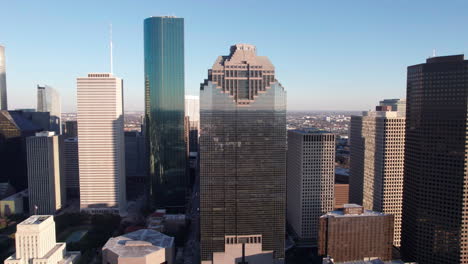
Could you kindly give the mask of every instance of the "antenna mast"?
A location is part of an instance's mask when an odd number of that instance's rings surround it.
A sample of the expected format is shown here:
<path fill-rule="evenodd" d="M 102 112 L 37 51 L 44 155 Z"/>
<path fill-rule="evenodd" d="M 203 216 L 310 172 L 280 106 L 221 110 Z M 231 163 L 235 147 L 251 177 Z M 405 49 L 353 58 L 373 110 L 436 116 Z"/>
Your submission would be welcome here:
<path fill-rule="evenodd" d="M 110 24 L 110 73 L 113 74 L 113 50 L 112 33 L 112 24 Z"/>

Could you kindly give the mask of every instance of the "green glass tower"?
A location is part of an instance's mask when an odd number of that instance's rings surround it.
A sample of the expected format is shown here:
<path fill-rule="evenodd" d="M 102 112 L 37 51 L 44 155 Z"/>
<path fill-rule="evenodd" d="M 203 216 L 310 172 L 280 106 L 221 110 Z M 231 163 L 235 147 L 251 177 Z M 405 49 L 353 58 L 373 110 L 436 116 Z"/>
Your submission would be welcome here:
<path fill-rule="evenodd" d="M 144 55 L 145 77 L 145 113 L 146 129 L 145 134 L 148 148 L 149 188 L 150 206 L 157 208 L 176 209 L 184 207 L 187 187 L 186 172 L 186 148 L 184 139 L 184 18 L 165 17 L 151 17 L 144 20 Z"/>

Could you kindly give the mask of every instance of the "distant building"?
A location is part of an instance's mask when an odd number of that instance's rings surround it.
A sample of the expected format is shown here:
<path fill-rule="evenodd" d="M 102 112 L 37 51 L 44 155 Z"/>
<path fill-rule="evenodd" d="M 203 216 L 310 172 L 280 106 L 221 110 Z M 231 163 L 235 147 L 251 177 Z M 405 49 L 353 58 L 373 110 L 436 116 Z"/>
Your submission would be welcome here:
<path fill-rule="evenodd" d="M 7 97 L 6 74 L 5 50 L 4 46 L 0 46 L 0 110 L 8 110 Z"/>
<path fill-rule="evenodd" d="M 102 249 L 102 263 L 109 264 L 153 264 L 158 263 L 175 264 L 175 251 L 174 238 L 153 230 L 146 229 L 142 229 L 137 231 L 117 237 L 110 238 Z"/>
<path fill-rule="evenodd" d="M 63 169 L 65 181 L 66 192 L 67 198 L 79 198 L 79 166 L 78 143 L 78 139 L 70 137 L 63 140 L 63 164 L 64 169 Z"/>
<path fill-rule="evenodd" d="M 400 247 L 402 211 L 403 190 L 405 134 L 405 114 L 392 109 L 399 110 L 390 106 L 382 106 L 383 102 L 391 100 L 383 100 L 380 106 L 376 106 L 376 111 L 369 111 L 363 112 L 362 116 L 351 116 L 350 138 L 351 148 L 350 171 L 350 202 L 362 204 L 365 209 L 381 212 L 394 215 L 394 221 L 395 225 L 394 232 L 394 245 Z M 404 104 L 396 98 L 391 101 L 397 101 L 399 107 L 404 109 Z"/>
<path fill-rule="evenodd" d="M 4 264 L 28 264 L 32 263 L 37 264 L 72 264 L 77 263 L 80 256 L 80 252 L 67 252 L 65 243 L 56 243 L 56 231 L 53 216 L 49 215 L 34 215 L 17 225 L 17 230 L 15 237 L 16 253 L 5 260 Z"/>
<path fill-rule="evenodd" d="M 147 161 L 145 139 L 141 132 L 133 131 L 123 133 L 125 136 L 125 153 L 126 185 L 127 195 L 129 200 L 135 199 L 144 194 L 143 190 L 148 182 L 147 179 Z"/>
<path fill-rule="evenodd" d="M 344 204 L 348 204 L 349 202 L 349 184 L 345 183 L 335 183 L 334 188 L 334 198 L 335 206 L 334 204 L 335 209 L 338 209 L 343 208 Z"/>
<path fill-rule="evenodd" d="M 319 219 L 322 215 L 334 209 L 335 153 L 335 135 L 331 133 L 327 132 L 310 129 L 311 130 L 288 130 L 287 170 L 287 220 L 300 244 L 311 246 L 317 246 Z"/>
<path fill-rule="evenodd" d="M 63 172 L 63 165 L 62 158 L 63 148 L 61 136 L 54 135 L 54 132 L 37 132 L 36 136 L 27 138 L 28 191 L 29 195 L 29 208 L 31 214 L 48 214 L 52 215 L 64 206 L 66 201 L 65 180 Z"/>
<path fill-rule="evenodd" d="M 27 199 L 28 195 L 28 190 L 24 190 L 24 191 L 17 193 L 11 195 L 0 200 L 0 217 L 6 217 L 11 215 L 20 214 L 24 214 L 28 212 L 26 208 L 30 208 L 24 203 Z"/>
<path fill-rule="evenodd" d="M 0 111 L 0 175 L 0 182 L 8 182 L 18 191 L 22 191 L 28 187 L 27 173 L 26 138 L 30 136 L 34 136 L 36 132 L 43 130 L 43 128 L 27 118 L 22 114 L 25 112 L 15 111 Z"/>
<path fill-rule="evenodd" d="M 66 139 L 67 138 L 77 138 L 78 136 L 78 132 L 77 121 L 66 121 L 65 124 L 63 133 Z"/>
<path fill-rule="evenodd" d="M 108 73 L 90 73 L 85 77 L 77 78 L 77 100 L 78 142 L 80 197 L 80 210 L 91 213 L 108 213 L 125 214 L 126 208 L 125 165 L 125 154 L 123 104 L 123 80 Z"/>
<path fill-rule="evenodd" d="M 385 99 L 381 101 L 380 102 L 380 106 L 390 106 L 391 108 L 390 112 L 391 111 L 396 111 L 398 117 L 405 117 L 406 115 L 406 99 Z"/>
<path fill-rule="evenodd" d="M 50 126 L 49 131 L 54 131 L 57 135 L 61 135 L 61 98 L 59 93 L 53 88 L 49 86 L 45 85 L 41 86 L 37 84 L 37 112 L 50 112 Z"/>
<path fill-rule="evenodd" d="M 379 259 L 385 261 L 392 260 L 393 238 L 393 215 L 385 214 L 373 211 L 366 210 L 361 206 L 354 204 L 346 204 L 342 210 L 330 212 L 320 218 L 319 245 L 319 255 L 326 256 L 331 256 L 336 262 L 357 261 Z"/>

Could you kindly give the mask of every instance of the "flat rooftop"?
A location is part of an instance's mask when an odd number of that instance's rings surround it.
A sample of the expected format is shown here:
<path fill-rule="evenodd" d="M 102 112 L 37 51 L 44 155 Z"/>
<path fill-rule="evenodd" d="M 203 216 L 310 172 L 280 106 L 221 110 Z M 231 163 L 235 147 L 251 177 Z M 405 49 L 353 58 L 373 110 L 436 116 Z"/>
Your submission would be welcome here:
<path fill-rule="evenodd" d="M 318 134 L 318 135 L 323 134 L 333 134 L 332 132 L 324 130 L 322 130 L 315 128 L 305 128 L 301 129 L 294 129 L 289 131 L 294 132 L 296 133 L 309 135 Z"/>
<path fill-rule="evenodd" d="M 20 225 L 38 225 L 40 224 L 49 218 L 54 217 L 50 215 L 33 215 L 19 224 Z"/>

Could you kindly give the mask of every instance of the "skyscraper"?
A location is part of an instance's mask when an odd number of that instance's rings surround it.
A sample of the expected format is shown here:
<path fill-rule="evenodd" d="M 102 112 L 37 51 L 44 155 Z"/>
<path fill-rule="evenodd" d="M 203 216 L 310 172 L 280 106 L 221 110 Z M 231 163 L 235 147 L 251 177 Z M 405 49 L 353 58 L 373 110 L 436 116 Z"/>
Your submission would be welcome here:
<path fill-rule="evenodd" d="M 397 108 L 385 107 L 382 103 L 389 100 L 381 101 L 381 106 L 377 107 L 376 111 L 364 111 L 362 116 L 351 116 L 350 138 L 351 148 L 350 171 L 350 196 L 354 198 L 352 202 L 362 204 L 365 209 L 381 212 L 394 215 L 394 245 L 400 247 L 401 220 L 403 191 L 403 172 L 405 137 L 405 120 L 404 113 L 399 112 Z M 362 197 L 362 200 L 356 200 L 356 197 Z M 404 105 L 400 105 L 403 109 Z"/>
<path fill-rule="evenodd" d="M 69 137 L 64 139 L 63 146 L 63 153 L 64 173 L 66 192 L 68 198 L 79 198 L 79 168 L 78 145 L 78 139 Z"/>
<path fill-rule="evenodd" d="M 66 200 L 65 181 L 62 158 L 63 148 L 61 137 L 56 135 L 52 132 L 37 132 L 35 136 L 27 138 L 28 191 L 29 195 L 29 208 L 31 214 L 53 214 L 64 206 Z"/>
<path fill-rule="evenodd" d="M 463 55 L 428 58 L 425 63 L 408 67 L 407 80 L 406 138 L 404 168 L 405 173 L 404 184 L 401 250 L 403 257 L 408 260 L 426 264 L 468 263 L 468 172 L 466 168 L 467 156 L 468 63 Z"/>
<path fill-rule="evenodd" d="M 91 73 L 86 77 L 77 78 L 77 106 L 79 165 L 80 203 L 81 210 L 93 213 L 117 213 L 124 214 L 126 209 L 125 172 L 125 160 L 123 106 L 123 81 L 109 73 Z"/>
<path fill-rule="evenodd" d="M 284 255 L 286 184 L 286 91 L 275 78 L 275 69 L 267 57 L 257 56 L 255 46 L 246 44 L 238 44 L 231 47 L 229 56 L 219 56 L 215 62 L 200 90 L 200 188 L 201 262 L 216 264 L 215 257 L 231 256 L 236 252 L 224 252 L 241 246 L 243 241 L 247 247 L 258 246 L 264 255 L 273 254 L 275 260 L 282 260 Z"/>
<path fill-rule="evenodd" d="M 45 85 L 41 86 L 37 84 L 37 112 L 50 112 L 50 130 L 55 132 L 59 136 L 61 133 L 61 98 L 59 93 L 53 88 L 49 86 Z"/>
<path fill-rule="evenodd" d="M 287 220 L 300 244 L 310 246 L 317 246 L 318 236 L 319 218 L 324 214 L 334 209 L 335 156 L 335 135 L 327 132 L 311 129 L 305 130 L 288 130 L 287 170 Z"/>
<path fill-rule="evenodd" d="M 187 187 L 186 168 L 186 149 L 184 137 L 184 18 L 165 17 L 151 17 L 144 20 L 144 50 L 145 78 L 145 115 L 146 137 L 148 146 L 149 170 L 149 190 L 151 206 L 162 208 L 184 208 Z"/>
<path fill-rule="evenodd" d="M 6 74 L 6 71 L 5 50 L 4 46 L 0 46 L 0 110 L 8 110 L 7 99 Z"/>

